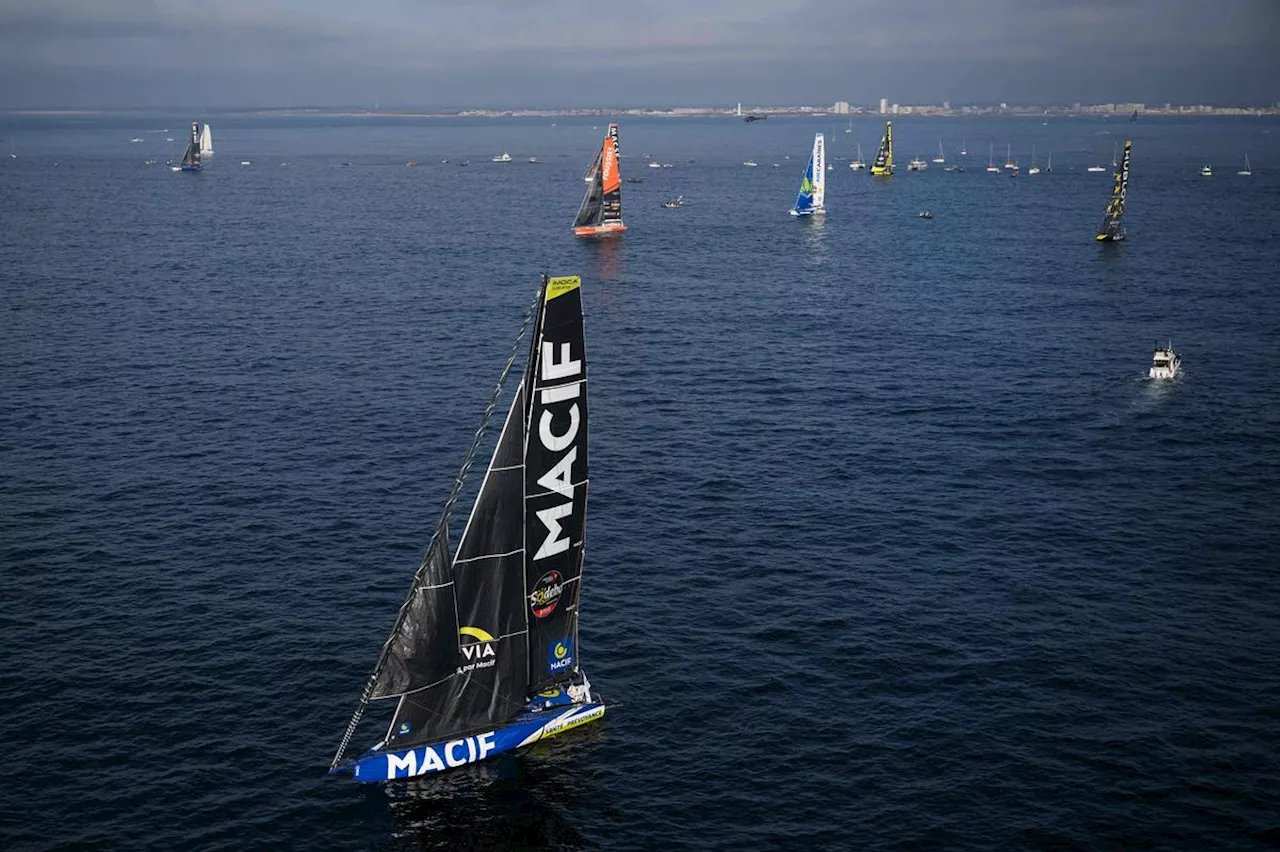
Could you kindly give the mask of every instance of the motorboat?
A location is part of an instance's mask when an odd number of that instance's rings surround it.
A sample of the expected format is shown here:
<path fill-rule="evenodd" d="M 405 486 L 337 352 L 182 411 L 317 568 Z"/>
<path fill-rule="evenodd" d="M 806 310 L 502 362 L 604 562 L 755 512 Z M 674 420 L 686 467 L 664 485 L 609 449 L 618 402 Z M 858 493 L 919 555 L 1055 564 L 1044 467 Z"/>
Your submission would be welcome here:
<path fill-rule="evenodd" d="M 747 167 L 757 167 L 759 164 L 752 160 L 743 161 L 743 165 Z"/>
<path fill-rule="evenodd" d="M 908 166 L 908 170 L 913 171 L 922 171 L 927 169 L 927 162 L 921 158 L 917 157 L 909 161 Z"/>
<path fill-rule="evenodd" d="M 1212 176 L 1212 168 L 1208 165 L 1203 165 L 1200 170 L 1200 176 Z"/>
<path fill-rule="evenodd" d="M 492 162 L 499 163 L 505 163 L 513 161 L 509 153 L 504 153 L 497 156 L 492 157 Z"/>
<path fill-rule="evenodd" d="M 1151 366 L 1148 375 L 1150 379 L 1157 380 L 1174 379 L 1181 371 L 1181 365 L 1180 356 L 1174 351 L 1170 342 L 1163 347 L 1156 343 Z"/>
<path fill-rule="evenodd" d="M 679 208 L 683 206 L 683 196 L 681 195 L 675 199 L 662 202 L 662 207 L 670 209 Z"/>

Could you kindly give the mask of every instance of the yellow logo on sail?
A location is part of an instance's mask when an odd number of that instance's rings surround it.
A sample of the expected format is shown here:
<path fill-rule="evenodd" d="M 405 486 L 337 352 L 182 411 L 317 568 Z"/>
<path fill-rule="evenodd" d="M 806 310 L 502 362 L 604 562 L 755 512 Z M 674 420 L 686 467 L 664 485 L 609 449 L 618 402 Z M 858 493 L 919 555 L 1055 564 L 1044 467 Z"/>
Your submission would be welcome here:
<path fill-rule="evenodd" d="M 546 300 L 549 301 L 580 287 L 580 276 L 568 276 L 566 277 L 553 277 L 548 280 L 547 287 Z"/>

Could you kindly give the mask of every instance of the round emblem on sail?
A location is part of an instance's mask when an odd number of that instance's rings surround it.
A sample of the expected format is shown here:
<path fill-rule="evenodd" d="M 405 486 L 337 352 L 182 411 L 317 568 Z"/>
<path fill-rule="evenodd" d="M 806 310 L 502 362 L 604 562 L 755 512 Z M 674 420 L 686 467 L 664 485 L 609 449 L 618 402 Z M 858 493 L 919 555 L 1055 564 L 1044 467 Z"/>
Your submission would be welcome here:
<path fill-rule="evenodd" d="M 545 574 L 540 578 L 529 596 L 531 610 L 536 617 L 543 618 L 551 614 L 556 608 L 563 589 L 563 585 L 560 573 L 553 570 Z"/>

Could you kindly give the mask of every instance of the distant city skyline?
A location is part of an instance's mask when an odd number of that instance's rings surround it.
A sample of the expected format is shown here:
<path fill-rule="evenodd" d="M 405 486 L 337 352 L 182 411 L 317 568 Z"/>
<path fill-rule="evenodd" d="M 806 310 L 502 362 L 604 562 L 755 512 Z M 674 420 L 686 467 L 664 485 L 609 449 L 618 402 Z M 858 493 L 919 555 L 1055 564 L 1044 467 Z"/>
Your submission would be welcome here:
<path fill-rule="evenodd" d="M 706 0 L 699 4 L 659 0 L 629 6 L 582 0 L 474 0 L 462 4 L 436 0 L 308 0 L 304 7 L 293 0 L 0 0 L 0 108 L 276 107 L 289 105 L 472 108 L 749 105 L 847 102 L 852 105 L 970 103 L 1054 104 L 1127 102 L 1268 105 L 1280 99 L 1280 1 L 1267 0 L 921 0 L 887 15 L 871 0 Z"/>

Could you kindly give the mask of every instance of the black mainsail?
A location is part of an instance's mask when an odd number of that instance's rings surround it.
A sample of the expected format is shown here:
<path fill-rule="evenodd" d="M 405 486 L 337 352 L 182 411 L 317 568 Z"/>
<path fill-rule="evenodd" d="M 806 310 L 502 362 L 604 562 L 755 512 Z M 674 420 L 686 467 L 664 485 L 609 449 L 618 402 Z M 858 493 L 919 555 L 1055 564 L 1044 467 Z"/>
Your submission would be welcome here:
<path fill-rule="evenodd" d="M 1120 241 L 1126 238 L 1121 220 L 1126 201 L 1132 141 L 1127 139 L 1121 159 L 1114 174 L 1112 193 L 1096 236 L 1097 241 Z"/>
<path fill-rule="evenodd" d="M 585 345 L 579 277 L 545 278 L 532 314 L 536 319 L 529 357 L 456 552 L 450 557 L 447 532 L 450 513 L 485 430 L 482 423 L 405 601 L 333 762 L 338 766 L 368 700 L 397 698 L 397 708 L 385 739 L 374 751 L 385 752 L 464 737 L 480 740 L 529 711 L 531 698 L 549 687 L 568 687 L 579 674 L 577 647 L 577 608 L 584 549 L 588 446 Z M 580 714 L 581 722 L 603 715 L 603 706 L 590 704 L 589 687 Z M 501 379 L 485 416 L 486 423 L 503 386 Z M 514 348 L 502 375 L 504 380 L 517 356 Z M 572 725 L 562 724 L 539 735 L 544 737 Z"/>
<path fill-rule="evenodd" d="M 192 121 L 190 138 L 181 163 L 180 169 L 184 171 L 198 171 L 202 170 L 200 143 L 200 122 Z"/>

